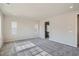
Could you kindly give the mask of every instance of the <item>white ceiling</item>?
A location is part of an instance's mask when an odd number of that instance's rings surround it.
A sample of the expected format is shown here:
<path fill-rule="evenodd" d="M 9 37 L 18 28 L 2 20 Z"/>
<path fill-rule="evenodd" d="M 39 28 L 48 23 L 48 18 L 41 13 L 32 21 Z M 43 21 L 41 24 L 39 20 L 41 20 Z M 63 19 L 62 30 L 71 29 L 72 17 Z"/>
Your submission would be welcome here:
<path fill-rule="evenodd" d="M 5 15 L 13 15 L 17 16 L 30 17 L 43 17 L 52 16 L 57 14 L 66 12 L 79 9 L 79 4 L 65 3 L 20 3 L 14 4 L 10 3 L 9 5 L 7 4 L 1 4 L 1 9 Z M 72 9 L 68 7 L 73 6 L 73 8 Z"/>

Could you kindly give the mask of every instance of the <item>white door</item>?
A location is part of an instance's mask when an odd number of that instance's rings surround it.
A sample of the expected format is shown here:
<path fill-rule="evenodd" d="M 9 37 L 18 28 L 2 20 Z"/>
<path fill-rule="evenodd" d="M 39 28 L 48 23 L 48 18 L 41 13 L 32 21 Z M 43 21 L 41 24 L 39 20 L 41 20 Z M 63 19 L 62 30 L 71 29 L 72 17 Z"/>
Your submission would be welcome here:
<path fill-rule="evenodd" d="M 1 28 L 2 30 L 1 25 L 2 27 L 1 22 L 1 15 L 0 18 L 0 49 L 2 45 L 2 33 Z"/>

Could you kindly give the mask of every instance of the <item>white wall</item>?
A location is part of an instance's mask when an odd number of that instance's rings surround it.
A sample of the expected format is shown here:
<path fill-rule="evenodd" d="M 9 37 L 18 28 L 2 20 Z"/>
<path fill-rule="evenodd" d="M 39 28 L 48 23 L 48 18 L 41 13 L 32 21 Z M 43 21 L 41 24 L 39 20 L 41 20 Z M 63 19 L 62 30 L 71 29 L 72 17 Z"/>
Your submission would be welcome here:
<path fill-rule="evenodd" d="M 30 38 L 34 38 L 38 37 L 38 33 L 37 28 L 36 30 L 38 23 L 39 25 L 39 21 L 37 20 L 33 20 L 26 18 L 17 17 L 13 16 L 5 16 L 5 20 L 4 24 L 5 22 L 5 27 L 3 28 L 5 28 L 4 32 L 5 30 L 4 34 L 6 34 L 4 36 L 5 42 L 17 40 L 21 40 Z M 16 34 L 12 34 L 12 30 L 11 25 L 12 22 L 16 22 L 17 23 L 17 27 Z"/>
<path fill-rule="evenodd" d="M 54 41 L 65 44 L 72 46 L 77 47 L 77 20 L 76 13 L 72 12 L 68 12 L 68 13 L 61 14 L 56 16 L 54 16 L 50 18 L 44 19 L 46 20 L 41 20 L 40 23 L 40 37 L 43 38 L 44 38 L 44 23 L 45 21 L 49 21 L 50 23 L 49 30 L 50 34 L 49 32 L 50 37 L 49 40 Z"/>

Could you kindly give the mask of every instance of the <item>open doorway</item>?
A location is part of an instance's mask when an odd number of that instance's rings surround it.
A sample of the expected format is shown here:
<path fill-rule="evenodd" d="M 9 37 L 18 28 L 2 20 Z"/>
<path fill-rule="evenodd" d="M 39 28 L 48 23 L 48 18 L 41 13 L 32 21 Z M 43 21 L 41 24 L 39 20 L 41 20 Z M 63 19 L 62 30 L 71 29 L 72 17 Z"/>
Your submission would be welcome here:
<path fill-rule="evenodd" d="M 79 13 L 77 16 L 77 47 L 79 47 Z"/>
<path fill-rule="evenodd" d="M 48 39 L 49 37 L 49 33 L 48 29 L 49 25 L 49 21 L 48 21 L 46 22 L 45 23 L 45 39 Z"/>

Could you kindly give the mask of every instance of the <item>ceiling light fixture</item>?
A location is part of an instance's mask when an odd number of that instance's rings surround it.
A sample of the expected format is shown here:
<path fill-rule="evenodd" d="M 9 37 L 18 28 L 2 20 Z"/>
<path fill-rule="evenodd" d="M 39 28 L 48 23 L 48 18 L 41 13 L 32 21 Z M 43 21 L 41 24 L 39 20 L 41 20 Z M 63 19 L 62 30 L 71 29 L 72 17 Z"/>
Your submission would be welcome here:
<path fill-rule="evenodd" d="M 72 9 L 74 7 L 72 6 L 68 7 Z"/>

